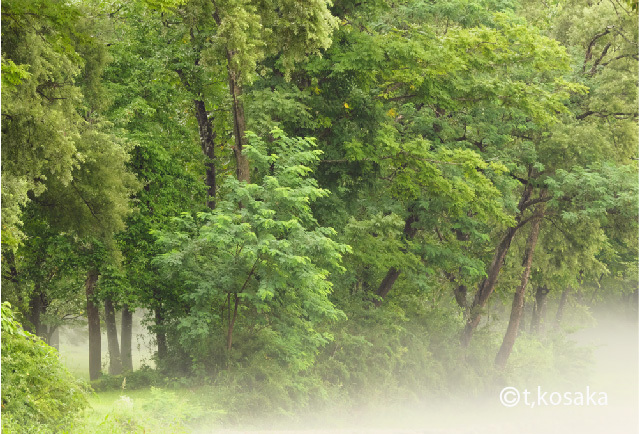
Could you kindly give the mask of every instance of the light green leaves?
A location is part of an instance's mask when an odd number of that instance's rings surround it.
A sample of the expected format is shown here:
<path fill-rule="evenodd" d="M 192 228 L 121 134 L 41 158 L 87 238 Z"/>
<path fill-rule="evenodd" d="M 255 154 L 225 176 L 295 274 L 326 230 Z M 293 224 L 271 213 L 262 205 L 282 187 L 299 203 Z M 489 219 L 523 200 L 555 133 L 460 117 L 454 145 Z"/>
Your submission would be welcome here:
<path fill-rule="evenodd" d="M 348 251 L 348 247 L 333 240 L 335 230 L 318 226 L 309 206 L 313 201 L 328 194 L 309 176 L 312 171 L 309 165 L 318 159 L 319 152 L 314 149 L 311 139 L 287 138 L 279 129 L 270 133 L 274 140 L 267 143 L 254 134 L 249 134 L 251 146 L 246 148 L 257 171 L 253 184 L 242 183 L 231 177 L 226 180 L 216 209 L 209 213 L 200 213 L 196 220 L 186 216 L 176 220 L 175 231 L 159 233 L 158 241 L 165 250 L 155 261 L 164 275 L 181 288 L 183 302 L 189 314 L 180 320 L 184 344 L 200 348 L 197 342 L 209 335 L 221 333 L 216 326 L 220 310 L 231 309 L 228 300 L 238 300 L 240 330 L 235 332 L 244 337 L 242 328 L 258 325 L 273 329 L 275 338 L 287 349 L 282 362 L 296 364 L 313 355 L 317 348 L 309 343 L 284 344 L 300 333 L 310 333 L 318 338 L 310 341 L 325 342 L 313 325 L 339 318 L 341 314 L 328 299 L 332 286 L 328 279 L 329 273 L 341 271 L 341 256 Z M 193 356 L 199 361 L 215 348 L 206 348 Z M 238 337 L 235 344 L 240 348 L 251 343 L 243 341 Z M 298 366 L 307 366 L 307 361 Z"/>

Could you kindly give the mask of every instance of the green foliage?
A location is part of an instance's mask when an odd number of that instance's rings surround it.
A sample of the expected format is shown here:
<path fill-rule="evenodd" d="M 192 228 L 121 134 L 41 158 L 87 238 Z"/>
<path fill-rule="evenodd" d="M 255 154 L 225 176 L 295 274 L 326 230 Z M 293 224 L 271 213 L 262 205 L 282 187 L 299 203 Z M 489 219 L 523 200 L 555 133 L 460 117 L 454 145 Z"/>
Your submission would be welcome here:
<path fill-rule="evenodd" d="M 157 371 L 146 369 L 120 376 L 104 376 L 94 384 L 100 390 L 207 385 L 209 406 L 227 409 L 226 421 L 238 421 L 246 413 L 288 415 L 301 407 L 459 393 L 473 395 L 494 386 L 494 381 L 528 382 L 541 371 L 548 380 L 584 374 L 587 356 L 556 331 L 519 335 L 507 369 L 499 373 L 493 365 L 513 293 L 521 281 L 522 257 L 534 212 L 545 210 L 528 285 L 548 288 L 551 305 L 569 288 L 579 299 L 570 301 L 558 330 L 569 332 L 590 321 L 589 304 L 631 293 L 637 285 L 637 41 L 636 2 L 551 1 L 542 7 L 528 0 L 375 1 L 217 0 L 149 0 L 73 3 L 9 0 L 2 3 L 2 214 L 3 300 L 10 300 L 39 335 L 48 337 L 54 328 L 85 311 L 84 282 L 88 268 L 101 272 L 95 302 L 108 295 L 119 306 L 147 309 L 148 323 L 158 342 Z M 65 412 L 83 406 L 66 395 L 71 380 L 60 372 L 49 349 L 5 315 L 3 306 L 3 362 L 20 369 L 3 372 L 3 394 L 28 394 L 27 386 L 47 387 L 15 372 L 53 372 L 67 388 L 46 390 L 56 399 L 11 399 L 2 415 L 8 431 L 33 412 L 33 429 L 48 430 L 54 421 L 71 426 Z M 135 390 L 108 409 L 108 417 L 77 428 L 84 432 L 180 432 L 198 420 L 200 409 L 175 394 L 154 390 L 150 400 L 138 399 Z M 493 296 L 480 310 L 484 318 L 467 350 L 458 344 L 475 292 L 494 263 L 500 266 Z M 231 177 L 240 148 L 250 164 L 249 184 Z M 496 256 L 506 240 L 506 257 Z M 28 356 L 14 359 L 16 348 Z"/>
<path fill-rule="evenodd" d="M 135 371 L 124 374 L 116 375 L 102 375 L 99 379 L 92 381 L 91 386 L 97 392 L 113 390 L 131 390 L 144 389 L 153 386 L 158 386 L 163 384 L 163 378 L 159 372 L 147 366 L 143 366 Z"/>
<path fill-rule="evenodd" d="M 260 175 L 256 184 L 241 183 L 232 178 L 225 181 L 223 195 L 214 212 L 198 214 L 196 219 L 187 214 L 175 221 L 174 231 L 158 232 L 158 242 L 166 252 L 155 260 L 161 272 L 174 285 L 179 285 L 184 314 L 176 319 L 178 340 L 175 344 L 181 346 L 198 366 L 211 367 L 223 365 L 222 335 L 238 321 L 234 349 L 229 355 L 235 364 L 247 358 L 272 358 L 295 372 L 309 367 L 317 350 L 331 339 L 330 333 L 322 330 L 322 323 L 340 318 L 341 314 L 328 299 L 332 285 L 327 279 L 331 271 L 341 271 L 340 258 L 349 248 L 332 240 L 335 230 L 318 226 L 309 206 L 315 199 L 327 195 L 326 191 L 318 188 L 307 166 L 317 160 L 319 151 L 313 150 L 312 140 L 299 138 L 291 139 L 276 130 L 272 132 L 274 139 L 268 146 L 255 135 L 251 136 L 251 146 L 247 152 Z"/>
<path fill-rule="evenodd" d="M 67 429 L 73 425 L 80 411 L 87 406 L 87 398 L 88 386 L 73 377 L 60 361 L 57 351 L 32 334 L 23 330 L 21 325 L 15 319 L 9 303 L 5 302 L 2 307 L 2 430 L 7 433 L 47 433 L 58 432 L 62 429 Z"/>
<path fill-rule="evenodd" d="M 192 432 L 193 425 L 201 419 L 204 413 L 204 407 L 194 399 L 192 393 L 178 392 L 152 387 L 142 391 L 111 393 L 102 395 L 102 400 L 111 400 L 109 404 L 102 404 L 101 408 L 87 412 L 85 420 L 70 432 L 77 433 L 109 434 L 140 433 L 151 432 L 163 434 L 178 434 Z M 214 421 L 213 412 L 208 412 L 208 423 Z"/>

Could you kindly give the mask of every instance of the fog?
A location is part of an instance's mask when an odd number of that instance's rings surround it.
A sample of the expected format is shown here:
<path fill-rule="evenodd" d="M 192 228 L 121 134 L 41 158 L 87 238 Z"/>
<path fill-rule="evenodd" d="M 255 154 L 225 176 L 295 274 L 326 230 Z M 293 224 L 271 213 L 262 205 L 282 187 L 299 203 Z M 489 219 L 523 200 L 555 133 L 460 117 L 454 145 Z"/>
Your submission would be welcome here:
<path fill-rule="evenodd" d="M 60 326 L 59 337 L 59 352 L 64 363 L 75 376 L 89 380 L 88 337 L 88 330 L 86 325 Z M 153 345 L 152 338 L 143 324 L 145 314 L 145 310 L 139 310 L 134 313 L 133 318 L 132 356 L 134 370 L 138 369 L 144 365 L 154 367 L 153 357 Z M 103 371 L 107 372 L 108 356 L 108 345 L 106 331 L 106 327 L 102 326 L 101 342 L 102 364 Z M 120 314 L 116 319 L 118 330 L 121 331 Z"/>
<path fill-rule="evenodd" d="M 613 433 L 639 433 L 639 338 L 636 314 L 631 316 L 617 305 L 594 311 L 596 323 L 571 335 L 572 339 L 580 345 L 593 349 L 594 362 L 589 376 L 571 386 L 531 381 L 518 387 L 522 398 L 519 404 L 510 408 L 500 404 L 500 393 L 503 388 L 512 385 L 496 382 L 492 390 L 484 391 L 474 398 L 453 397 L 441 400 L 423 399 L 418 402 L 397 402 L 386 405 L 364 406 L 353 410 L 336 408 L 321 412 L 304 414 L 295 423 L 280 420 L 256 421 L 252 425 L 220 430 L 202 427 L 196 433 L 223 432 L 227 434 L 249 432 L 276 433 L 376 433 L 473 434 L 520 433 L 530 434 L 571 433 L 590 434 Z M 607 397 L 607 405 L 594 405 L 592 400 L 588 404 L 587 387 L 595 402 L 605 393 Z M 555 391 L 562 395 L 562 402 L 554 406 L 548 396 Z M 523 387 L 530 391 L 529 406 L 524 405 Z M 572 404 L 563 399 L 566 392 L 571 393 Z M 578 393 L 584 393 L 583 405 L 578 405 Z M 546 402 L 538 402 L 538 386 Z"/>
<path fill-rule="evenodd" d="M 189 431 L 197 434 L 214 433 L 425 433 L 477 434 L 482 433 L 575 433 L 586 434 L 639 432 L 639 354 L 637 316 L 615 305 L 593 310 L 594 321 L 592 325 L 570 334 L 570 338 L 580 346 L 592 349 L 593 360 L 588 375 L 552 384 L 542 379 L 528 378 L 524 384 L 510 384 L 495 378 L 492 386 L 471 396 L 448 396 L 444 398 L 432 398 L 426 390 L 423 397 L 389 398 L 388 402 L 378 399 L 374 403 L 367 403 L 351 408 L 335 406 L 316 411 L 308 410 L 298 414 L 284 416 L 268 416 L 238 415 L 239 424 L 225 425 L 216 418 L 201 417 L 198 426 L 189 425 Z M 61 334 L 61 355 L 69 367 L 76 373 L 87 370 L 86 334 L 80 329 L 66 328 Z M 151 364 L 151 338 L 140 323 L 141 314 L 137 314 L 134 332 L 134 358 L 136 370 L 142 363 Z M 517 388 L 519 402 L 509 408 L 500 402 L 500 395 L 506 386 Z M 515 394 L 506 397 L 512 405 Z M 106 366 L 106 346 L 102 351 Z M 575 360 L 575 367 L 582 361 Z"/>

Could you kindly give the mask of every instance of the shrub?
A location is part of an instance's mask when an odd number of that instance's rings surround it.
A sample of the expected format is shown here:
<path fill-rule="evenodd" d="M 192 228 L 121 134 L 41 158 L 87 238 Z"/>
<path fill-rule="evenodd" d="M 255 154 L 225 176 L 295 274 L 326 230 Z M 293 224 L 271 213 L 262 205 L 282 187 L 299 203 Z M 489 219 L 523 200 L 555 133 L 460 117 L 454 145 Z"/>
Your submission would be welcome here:
<path fill-rule="evenodd" d="M 57 432 L 72 426 L 76 415 L 87 406 L 87 385 L 73 377 L 60 361 L 57 351 L 35 336 L 25 331 L 15 319 L 9 303 L 5 302 L 2 306 L 1 318 L 2 332 L 2 433 L 42 433 Z"/>

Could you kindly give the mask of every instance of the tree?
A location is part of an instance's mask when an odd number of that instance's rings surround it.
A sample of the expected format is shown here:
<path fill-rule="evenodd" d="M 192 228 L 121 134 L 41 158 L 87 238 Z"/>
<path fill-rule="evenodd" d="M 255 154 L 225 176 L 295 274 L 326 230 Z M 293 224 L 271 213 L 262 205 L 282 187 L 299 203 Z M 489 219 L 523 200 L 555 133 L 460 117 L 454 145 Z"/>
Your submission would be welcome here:
<path fill-rule="evenodd" d="M 310 366 L 318 349 L 330 339 L 330 335 L 319 330 L 322 322 L 337 319 L 341 314 L 329 300 L 331 285 L 327 278 L 330 270 L 340 271 L 340 257 L 348 248 L 332 240 L 334 230 L 317 225 L 310 209 L 310 203 L 328 192 L 318 188 L 308 165 L 317 160 L 320 152 L 312 149 L 310 139 L 288 138 L 276 129 L 272 134 L 275 139 L 268 146 L 254 135 L 246 150 L 259 174 L 257 184 L 249 184 L 231 179 L 225 180 L 225 190 L 213 212 L 199 214 L 197 221 L 187 214 L 175 221 L 175 230 L 158 232 L 158 241 L 165 252 L 156 259 L 164 278 L 180 288 L 184 314 L 177 321 L 177 329 L 171 334 L 178 338 L 172 345 L 181 347 L 197 365 L 209 369 L 222 366 L 229 361 L 255 360 L 256 353 L 272 357 L 298 371 Z M 238 324 L 242 327 L 246 342 L 236 342 Z M 225 332 L 218 326 L 225 323 Z M 222 341 L 226 351 L 221 353 Z"/>
<path fill-rule="evenodd" d="M 3 5 L 4 32 L 9 32 L 3 40 L 3 57 L 31 73 L 13 80 L 5 96 L 7 103 L 3 105 L 3 138 L 7 144 L 2 156 L 3 174 L 11 185 L 22 185 L 23 189 L 8 200 L 11 213 L 9 219 L 14 226 L 7 229 L 15 240 L 21 211 L 30 201 L 45 231 L 70 234 L 88 269 L 86 283 L 87 309 L 91 332 L 91 379 L 97 378 L 100 366 L 99 343 L 92 341 L 99 337 L 99 318 L 94 307 L 98 275 L 97 262 L 88 258 L 95 250 L 90 245 L 100 241 L 111 253 L 112 262 L 117 262 L 117 255 L 112 240 L 113 234 L 124 228 L 123 220 L 129 209 L 129 196 L 137 186 L 135 179 L 125 167 L 129 146 L 115 134 L 111 124 L 100 115 L 106 104 L 100 78 L 106 61 L 105 48 L 89 30 L 95 23 L 79 6 L 58 4 L 10 2 Z M 3 251 L 16 248 L 16 243 L 3 242 Z M 36 293 L 36 300 L 43 297 Z"/>

